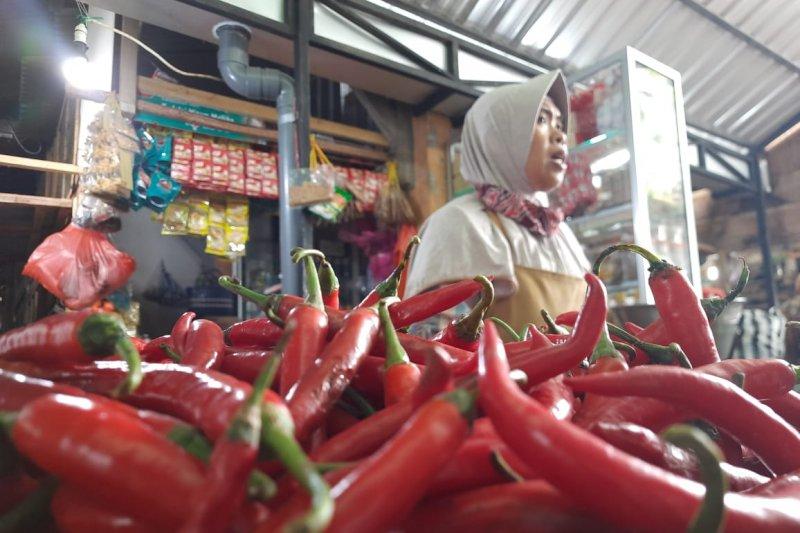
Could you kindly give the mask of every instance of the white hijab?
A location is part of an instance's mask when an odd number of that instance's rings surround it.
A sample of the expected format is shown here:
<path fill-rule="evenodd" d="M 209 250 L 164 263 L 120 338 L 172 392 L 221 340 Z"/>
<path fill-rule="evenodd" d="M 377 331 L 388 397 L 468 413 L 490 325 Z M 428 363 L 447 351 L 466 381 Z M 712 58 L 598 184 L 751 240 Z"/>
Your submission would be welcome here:
<path fill-rule="evenodd" d="M 548 94 L 562 113 L 563 124 L 566 132 L 569 110 L 569 99 L 565 80 L 560 70 L 554 70 L 531 79 L 524 83 L 505 86 L 486 93 L 477 99 L 466 115 L 462 132 L 461 163 L 461 172 L 465 180 L 475 185 L 484 184 L 494 185 L 510 191 L 532 196 L 534 191 L 525 174 L 525 167 L 531 144 L 534 126 L 545 98 Z M 536 195 L 537 200 L 546 195 Z"/>

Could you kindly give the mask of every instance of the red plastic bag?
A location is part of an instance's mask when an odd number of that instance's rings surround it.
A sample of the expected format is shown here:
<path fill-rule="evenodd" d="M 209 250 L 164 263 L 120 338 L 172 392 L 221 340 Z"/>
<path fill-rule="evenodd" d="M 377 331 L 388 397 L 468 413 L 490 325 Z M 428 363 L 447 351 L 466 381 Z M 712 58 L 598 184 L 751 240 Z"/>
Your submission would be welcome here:
<path fill-rule="evenodd" d="M 24 268 L 22 273 L 36 280 L 60 300 L 70 309 L 82 309 L 107 296 L 125 284 L 135 269 L 135 260 L 115 247 L 104 233 L 80 227 L 71 223 L 62 231 L 49 236 L 34 250 Z"/>

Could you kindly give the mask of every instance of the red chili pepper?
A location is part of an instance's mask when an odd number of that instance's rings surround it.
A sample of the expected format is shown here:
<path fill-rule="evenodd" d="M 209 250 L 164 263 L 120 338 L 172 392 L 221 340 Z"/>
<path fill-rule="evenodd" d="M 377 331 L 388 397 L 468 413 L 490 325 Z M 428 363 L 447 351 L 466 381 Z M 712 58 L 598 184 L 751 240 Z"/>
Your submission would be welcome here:
<path fill-rule="evenodd" d="M 761 496 L 774 498 L 777 497 L 796 498 L 800 497 L 800 471 L 795 471 L 772 479 L 763 484 L 748 490 L 747 494 L 755 496 Z"/>
<path fill-rule="evenodd" d="M 182 314 L 176 321 L 170 333 L 170 337 L 172 341 L 172 347 L 175 349 L 182 349 L 186 341 L 186 338 L 196 317 L 196 312 L 188 311 Z"/>
<path fill-rule="evenodd" d="M 632 335 L 639 336 L 643 332 L 645 328 L 643 328 L 632 322 L 625 322 L 623 325 L 625 330 Z M 663 324 L 660 320 L 660 318 L 658 323 Z"/>
<path fill-rule="evenodd" d="M 708 319 L 693 288 L 687 279 L 681 274 L 680 269 L 643 248 L 633 244 L 620 244 L 608 248 L 602 252 L 595 262 L 593 269 L 596 273 L 602 261 L 610 254 L 619 250 L 631 251 L 643 257 L 650 265 L 649 285 L 654 297 L 657 309 L 673 341 L 678 343 L 686 352 L 693 366 L 699 366 L 719 361 L 719 356 Z"/>
<path fill-rule="evenodd" d="M 378 316 L 374 309 L 355 309 L 348 315 L 342 328 L 325 347 L 319 357 L 319 363 L 309 368 L 287 397 L 287 402 L 295 423 L 296 437 L 303 442 L 310 436 L 311 432 L 323 422 L 326 414 L 352 380 L 375 338 L 380 325 Z"/>
<path fill-rule="evenodd" d="M 477 350 L 479 336 L 482 330 L 482 322 L 485 314 L 494 301 L 494 290 L 492 282 L 484 276 L 478 276 L 473 279 L 481 284 L 481 298 L 468 314 L 452 321 L 440 332 L 434 336 L 432 340 L 473 352 Z"/>
<path fill-rule="evenodd" d="M 129 370 L 115 393 L 120 394 L 129 393 L 135 389 L 141 380 L 140 357 L 130 339 L 115 319 L 108 314 L 91 311 L 80 311 L 64 313 L 47 317 L 29 325 L 14 329 L 0 335 L 0 360 L 23 361 L 38 364 L 55 364 L 64 365 L 90 363 L 96 358 L 117 354 L 125 360 Z"/>
<path fill-rule="evenodd" d="M 398 340 L 408 355 L 411 361 L 418 364 L 424 364 L 427 356 L 434 348 L 444 351 L 454 374 L 460 376 L 474 372 L 476 365 L 475 353 L 455 347 L 401 332 L 397 332 Z M 380 333 L 371 350 L 371 355 L 385 356 L 385 340 Z"/>
<path fill-rule="evenodd" d="M 316 250 L 307 250 L 296 248 L 293 252 L 293 261 L 298 262 L 303 261 L 305 266 L 307 296 L 306 303 L 295 307 L 286 318 L 285 335 L 289 337 L 281 367 L 280 380 L 280 392 L 285 398 L 289 392 L 298 382 L 320 354 L 326 342 L 328 331 L 328 318 L 325 312 L 319 281 L 313 257 L 322 254 Z"/>
<path fill-rule="evenodd" d="M 263 366 L 272 355 L 272 350 L 259 347 L 250 347 L 243 346 L 239 347 L 227 347 L 219 370 L 224 373 L 246 382 L 251 383 L 255 380 Z"/>
<path fill-rule="evenodd" d="M 19 451 L 39 466 L 94 498 L 122 512 L 166 528 L 177 528 L 186 517 L 186 504 L 203 484 L 202 468 L 187 453 L 124 411 L 113 407 L 109 402 L 99 403 L 88 398 L 55 394 L 40 398 L 28 404 L 21 410 L 11 431 L 12 440 Z"/>
<path fill-rule="evenodd" d="M 334 407 L 329 414 L 326 420 L 325 431 L 326 435 L 330 437 L 338 434 L 349 429 L 358 423 L 361 419 L 357 418 L 341 408 Z"/>
<path fill-rule="evenodd" d="M 699 484 L 653 467 L 620 451 L 574 425 L 556 420 L 531 399 L 524 395 L 508 376 L 509 367 L 502 344 L 493 325 L 487 322 L 479 354 L 479 373 L 480 405 L 488 415 L 501 438 L 527 463 L 536 467 L 545 479 L 597 516 L 621 528 L 648 530 L 656 523 L 659 529 L 676 531 L 685 529 L 698 507 L 704 490 Z M 800 526 L 800 516 L 782 502 L 731 493 L 725 496 L 726 527 L 731 531 L 751 531 L 760 528 L 789 531 Z M 627 372 L 606 374 L 591 379 L 629 375 L 634 369 Z M 681 371 L 673 368 L 659 367 L 660 370 Z"/>
<path fill-rule="evenodd" d="M 800 394 L 794 391 L 790 391 L 784 395 L 763 402 L 768 406 L 778 413 L 782 417 L 796 428 L 800 428 Z"/>
<path fill-rule="evenodd" d="M 613 324 L 608 323 L 607 326 L 614 338 L 628 344 L 632 349 L 634 353 L 634 358 L 632 362 L 632 366 L 638 366 L 649 363 L 668 365 L 678 364 L 686 368 L 692 368 L 692 365 L 682 348 L 676 343 L 671 343 L 666 346 L 644 341 Z"/>
<path fill-rule="evenodd" d="M 555 323 L 558 325 L 567 326 L 571 328 L 575 326 L 579 313 L 576 309 L 559 314 L 555 319 Z"/>
<path fill-rule="evenodd" d="M 463 492 L 426 502 L 414 509 L 401 525 L 400 530 L 408 532 L 425 531 L 435 531 L 439 533 L 473 533 L 489 531 L 532 531 L 551 533 L 574 531 L 610 532 L 615 530 L 586 513 L 569 498 L 560 493 L 547 482 L 538 480 L 490 486 Z"/>
<path fill-rule="evenodd" d="M 179 336 L 172 335 L 174 348 L 180 356 L 180 363 L 200 369 L 210 369 L 219 367 L 225 351 L 224 334 L 220 326 L 209 320 L 199 319 L 192 322 L 181 343 Z"/>
<path fill-rule="evenodd" d="M 400 279 L 404 270 L 410 259 L 411 252 L 420 242 L 419 237 L 415 235 L 409 241 L 405 249 L 404 255 L 401 261 L 389 276 L 375 287 L 356 307 L 370 307 L 375 305 L 382 299 L 397 296 Z"/>
<path fill-rule="evenodd" d="M 360 366 L 356 375 L 350 385 L 374 404 L 381 404 L 384 400 L 384 388 L 383 384 L 384 376 L 384 368 L 386 360 L 385 357 L 367 356 Z M 415 364 L 421 375 L 424 370 L 424 365 Z M 376 344 L 380 341 L 377 339 Z"/>
<path fill-rule="evenodd" d="M 584 278 L 589 286 L 588 295 L 569 340 L 561 344 L 534 350 L 526 354 L 520 354 L 511 361 L 512 367 L 521 369 L 527 374 L 530 386 L 556 376 L 573 368 L 592 353 L 605 325 L 605 319 L 607 311 L 606 294 L 605 288 L 599 278 L 587 273 Z"/>
<path fill-rule="evenodd" d="M 472 297 L 481 290 L 481 284 L 473 280 L 464 280 L 434 289 L 408 298 L 394 304 L 389 307 L 391 318 L 396 328 L 402 328 L 431 317 L 447 310 Z"/>
<path fill-rule="evenodd" d="M 272 348 L 280 339 L 283 334 L 283 328 L 277 325 L 268 318 L 264 317 L 259 317 L 242 321 L 232 325 L 224 331 L 226 343 L 232 346 L 248 346 L 264 348 Z"/>
<path fill-rule="evenodd" d="M 147 343 L 140 352 L 142 360 L 148 362 L 162 362 L 171 357 L 165 347 L 172 350 L 172 340 L 171 335 L 164 335 L 151 340 Z"/>
<path fill-rule="evenodd" d="M 395 404 L 411 394 L 417 387 L 420 379 L 421 373 L 417 366 L 410 361 L 408 355 L 400 344 L 389 314 L 386 301 L 382 299 L 379 303 L 379 314 L 385 342 L 385 350 L 386 354 L 383 379 L 384 389 L 384 405 L 389 406 Z"/>
<path fill-rule="evenodd" d="M 732 381 L 738 373 L 743 380 L 742 386 L 743 390 L 757 399 L 767 400 L 781 397 L 790 392 L 800 381 L 800 366 L 791 364 L 781 359 L 763 359 L 759 360 L 729 359 L 698 368 L 700 372 Z"/>
<path fill-rule="evenodd" d="M 455 452 L 451 459 L 438 473 L 426 492 L 426 499 L 443 495 L 490 485 L 520 480 L 510 477 L 498 463 L 499 456 L 514 473 L 523 479 L 534 479 L 539 477 L 537 472 L 519 459 L 499 437 L 487 418 L 476 420 L 473 426 L 473 432 Z M 479 429 L 479 424 L 484 427 Z"/>
<path fill-rule="evenodd" d="M 724 298 L 707 298 L 700 301 L 702 307 L 708 319 L 709 323 L 713 323 L 716 319 L 727 307 L 727 306 L 739 296 L 746 286 L 749 279 L 750 271 L 743 259 L 743 267 L 736 285 Z M 626 323 L 625 327 L 630 333 L 639 337 L 642 341 L 665 345 L 675 340 L 670 334 L 663 320 L 659 318 L 654 321 L 645 329 L 630 323 Z"/>
<path fill-rule="evenodd" d="M 319 356 L 327 338 L 329 325 L 323 302 L 319 279 L 313 258 L 318 257 L 324 259 L 324 255 L 317 250 L 295 248 L 292 252 L 292 258 L 294 262 L 304 261 L 306 281 L 307 298 L 302 304 L 294 306 L 284 319 L 287 323 L 283 333 L 289 340 L 285 350 L 280 373 L 280 394 L 285 397 Z M 269 308 L 270 297 L 251 290 L 227 278 L 220 278 L 221 284 L 265 309 Z"/>
<path fill-rule="evenodd" d="M 102 503 L 71 486 L 62 484 L 56 490 L 50 505 L 52 515 L 59 532 L 63 533 L 104 532 L 124 531 L 126 533 L 144 533 L 166 531 L 168 530 L 112 510 Z"/>
<path fill-rule="evenodd" d="M 800 468 L 800 433 L 772 411 L 761 404 L 754 398 L 729 381 L 703 373 L 673 367 L 637 367 L 627 372 L 569 378 L 565 382 L 575 390 L 614 396 L 642 396 L 669 401 L 693 412 L 729 433 L 746 446 L 750 448 L 774 471 L 779 474 Z"/>
<path fill-rule="evenodd" d="M 249 395 L 241 404 L 231 420 L 225 434 L 217 440 L 210 458 L 205 485 L 202 492 L 192 507 L 188 522 L 183 525 L 182 531 L 222 532 L 226 531 L 244 500 L 248 477 L 255 466 L 259 446 L 263 397 L 274 378 L 280 363 L 280 351 L 286 346 L 281 346 L 273 357 L 265 363 L 255 382 Z"/>
<path fill-rule="evenodd" d="M 701 477 L 696 459 L 690 454 L 678 447 L 662 440 L 653 432 L 646 428 L 632 424 L 623 423 L 619 424 L 599 423 L 591 429 L 592 433 L 600 437 L 605 441 L 627 453 L 680 476 L 700 481 Z M 734 466 L 728 463 L 721 463 L 720 466 L 725 473 L 731 490 L 735 492 L 743 492 L 766 482 L 770 479 L 746 469 Z"/>
<path fill-rule="evenodd" d="M 467 419 L 474 407 L 474 395 L 462 389 L 457 389 L 427 402 L 399 433 L 374 454 L 362 462 L 331 490 L 336 503 L 334 516 L 329 528 L 330 532 L 345 531 L 349 533 L 384 531 L 405 516 L 422 497 L 438 471 L 447 463 L 453 452 L 466 438 L 469 428 Z"/>
<path fill-rule="evenodd" d="M 576 401 L 575 397 L 571 389 L 564 384 L 563 375 L 560 375 L 535 385 L 527 390 L 527 395 L 536 400 L 557 419 L 562 420 L 570 420 L 575 413 Z"/>
<path fill-rule="evenodd" d="M 322 299 L 325 306 L 328 306 L 337 309 L 341 308 L 339 299 L 340 293 L 340 286 L 339 281 L 332 266 L 327 260 L 322 260 L 319 270 L 319 277 L 322 295 Z"/>
<path fill-rule="evenodd" d="M 345 461 L 360 459 L 374 451 L 399 430 L 420 405 L 447 388 L 451 382 L 451 372 L 444 359 L 444 355 L 440 351 L 432 350 L 417 388 L 411 396 L 394 405 L 381 410 L 356 424 L 347 430 L 331 438 L 313 452 L 312 457 L 315 461 L 322 462 Z"/>
<path fill-rule="evenodd" d="M 222 373 L 211 370 L 203 371 L 182 365 L 157 363 L 146 363 L 142 365 L 143 375 L 142 385 L 135 392 L 125 397 L 125 401 L 136 406 L 169 414 L 199 428 L 209 439 L 215 440 L 224 433 L 232 416 L 250 392 L 250 385 Z M 24 373 L 62 383 L 67 383 L 87 391 L 105 395 L 109 394 L 119 377 L 124 374 L 126 367 L 121 362 L 110 361 L 69 368 L 26 368 Z M 289 415 L 280 396 L 269 390 L 264 393 L 264 401 L 284 409 L 288 420 Z"/>

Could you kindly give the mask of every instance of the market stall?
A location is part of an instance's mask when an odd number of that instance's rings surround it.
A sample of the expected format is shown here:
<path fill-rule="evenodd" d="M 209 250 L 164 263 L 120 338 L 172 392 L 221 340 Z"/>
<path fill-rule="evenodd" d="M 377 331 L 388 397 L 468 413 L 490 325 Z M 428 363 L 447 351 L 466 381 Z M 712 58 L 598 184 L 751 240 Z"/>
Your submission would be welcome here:
<path fill-rule="evenodd" d="M 789 228 L 797 205 L 800 133 L 740 118 L 776 103 L 769 98 L 737 112 L 714 104 L 710 115 L 692 70 L 642 37 L 619 44 L 590 8 L 578 2 L 568 12 L 550 2 L 471 2 L 466 6 L 356 0 L 222 2 L 94 0 L 76 5 L 66 33 L 80 65 L 97 54 L 84 79 L 71 77 L 55 127 L 36 157 L 0 153 L 0 167 L 35 182 L 36 187 L 0 187 L 0 238 L 21 240 L 5 260 L 0 299 L 0 531 L 528 531 L 796 531 L 800 445 L 800 307 L 797 302 L 800 237 Z M 705 6 L 673 0 L 644 34 L 652 37 L 666 20 L 693 12 L 696 35 L 718 30 L 762 54 L 777 54 Z M 591 33 L 593 50 L 575 42 L 568 28 Z"/>

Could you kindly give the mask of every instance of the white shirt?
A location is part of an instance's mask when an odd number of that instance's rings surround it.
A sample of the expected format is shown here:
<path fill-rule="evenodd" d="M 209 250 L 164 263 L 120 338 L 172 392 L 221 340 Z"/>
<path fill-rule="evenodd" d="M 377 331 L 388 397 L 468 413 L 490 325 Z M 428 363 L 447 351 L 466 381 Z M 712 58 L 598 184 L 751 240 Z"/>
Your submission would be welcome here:
<path fill-rule="evenodd" d="M 497 297 L 506 297 L 514 294 L 519 287 L 514 271 L 515 266 L 554 272 L 581 278 L 590 268 L 590 264 L 575 236 L 566 224 L 561 223 L 553 236 L 533 236 L 528 230 L 509 218 L 498 215 L 508 240 L 491 219 L 476 195 L 471 194 L 453 200 L 435 212 L 425 221 L 420 231 L 421 242 L 414 254 L 406 284 L 405 297 L 414 295 L 439 285 L 481 275 L 494 276 L 494 284 Z"/>

